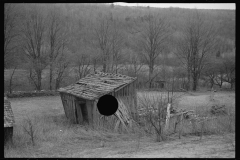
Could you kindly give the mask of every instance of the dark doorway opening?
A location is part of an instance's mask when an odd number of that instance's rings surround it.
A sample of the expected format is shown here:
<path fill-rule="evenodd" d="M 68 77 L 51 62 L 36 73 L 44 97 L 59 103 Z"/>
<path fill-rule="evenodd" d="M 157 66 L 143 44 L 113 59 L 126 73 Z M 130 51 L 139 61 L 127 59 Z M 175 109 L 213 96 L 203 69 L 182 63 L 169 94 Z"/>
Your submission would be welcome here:
<path fill-rule="evenodd" d="M 83 123 L 88 123 L 89 122 L 88 119 L 88 114 L 87 110 L 86 103 L 79 103 L 80 108 L 81 108 L 83 120 Z"/>
<path fill-rule="evenodd" d="M 10 142 L 12 145 L 13 142 L 13 138 L 12 140 L 13 134 L 13 127 L 4 127 L 4 145 L 5 145 Z"/>
<path fill-rule="evenodd" d="M 160 88 L 163 89 L 164 87 L 164 83 L 160 83 Z"/>

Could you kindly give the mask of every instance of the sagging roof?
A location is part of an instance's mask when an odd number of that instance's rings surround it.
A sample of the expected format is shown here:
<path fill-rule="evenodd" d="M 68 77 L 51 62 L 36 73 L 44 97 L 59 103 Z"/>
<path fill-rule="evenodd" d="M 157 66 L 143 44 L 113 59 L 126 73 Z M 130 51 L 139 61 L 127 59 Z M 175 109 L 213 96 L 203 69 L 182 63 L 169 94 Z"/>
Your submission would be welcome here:
<path fill-rule="evenodd" d="M 61 92 L 68 93 L 81 98 L 91 100 L 97 99 L 103 95 L 107 94 L 124 86 L 129 84 L 137 79 L 137 78 L 119 74 L 106 73 L 100 72 L 98 72 L 94 74 L 91 74 L 81 79 L 77 82 L 76 83 L 63 88 L 61 88 L 57 91 Z"/>
<path fill-rule="evenodd" d="M 11 105 L 9 101 L 5 96 L 4 98 L 4 127 L 13 127 L 14 122 L 15 124 L 14 116 L 12 110 Z"/>

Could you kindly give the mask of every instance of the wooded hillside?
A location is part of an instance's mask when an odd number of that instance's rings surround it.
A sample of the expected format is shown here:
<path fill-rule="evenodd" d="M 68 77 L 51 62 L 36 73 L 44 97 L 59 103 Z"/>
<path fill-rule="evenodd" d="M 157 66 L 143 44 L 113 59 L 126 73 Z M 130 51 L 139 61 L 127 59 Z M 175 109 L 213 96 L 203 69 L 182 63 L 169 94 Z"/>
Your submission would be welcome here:
<path fill-rule="evenodd" d="M 206 63 L 202 64 L 201 73 L 193 73 L 195 78 L 202 77 L 203 69 L 212 59 L 215 63 L 217 57 L 224 61 L 225 57 L 231 57 L 235 56 L 235 10 L 201 10 L 174 8 L 129 7 L 118 6 L 111 4 L 84 4 L 80 3 L 72 4 L 41 4 L 5 4 L 4 32 L 5 36 L 4 43 L 4 65 L 5 69 L 29 69 L 29 76 L 37 89 L 41 89 L 41 75 L 44 69 L 49 69 L 50 84 L 56 81 L 58 88 L 60 84 L 62 76 L 68 67 L 78 67 L 79 78 L 83 77 L 90 71 L 88 66 L 93 66 L 93 71 L 101 64 L 103 71 L 118 72 L 119 65 L 125 65 L 129 64 L 133 65 L 130 69 L 136 75 L 141 68 L 141 64 L 149 67 L 149 83 L 156 77 L 158 71 L 155 67 L 162 66 L 178 68 L 187 64 L 183 64 L 183 55 L 180 54 L 180 50 L 184 45 L 178 42 L 190 43 L 190 41 L 183 41 L 182 38 L 187 37 L 189 24 L 192 23 L 193 30 L 197 31 L 193 26 L 201 21 L 195 22 L 198 15 L 204 24 L 198 31 L 203 33 L 211 32 L 212 42 L 203 41 L 204 38 L 210 40 L 207 34 L 203 37 L 198 37 L 201 41 L 198 45 L 199 50 L 195 54 L 195 59 L 204 53 L 197 53 L 204 51 L 203 45 L 214 46 L 211 50 L 206 58 Z M 195 69 L 201 66 L 195 64 Z M 201 57 L 197 63 L 203 61 Z"/>

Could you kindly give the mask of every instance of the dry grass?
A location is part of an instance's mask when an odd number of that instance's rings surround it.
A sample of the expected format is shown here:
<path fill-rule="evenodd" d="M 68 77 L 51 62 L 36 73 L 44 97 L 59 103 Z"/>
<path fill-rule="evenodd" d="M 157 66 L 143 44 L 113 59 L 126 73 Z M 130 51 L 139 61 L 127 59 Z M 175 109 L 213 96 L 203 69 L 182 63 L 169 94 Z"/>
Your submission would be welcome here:
<path fill-rule="evenodd" d="M 190 120 L 184 120 L 183 123 L 182 134 L 185 135 L 192 134 L 197 135 L 201 135 L 201 133 L 204 135 L 216 134 L 220 134 L 231 133 L 235 132 L 235 94 L 232 92 L 218 92 L 213 95 L 211 92 L 206 93 L 192 93 L 187 95 L 182 93 L 173 93 L 173 97 L 179 97 L 174 99 L 173 104 L 174 107 L 179 109 L 194 110 L 196 114 L 200 117 L 208 117 L 209 119 L 202 122 L 196 122 L 195 128 Z M 145 104 L 142 101 L 147 98 L 149 100 L 144 100 L 148 103 L 150 103 L 146 101 L 154 101 L 158 97 L 160 97 L 162 93 L 164 98 L 168 97 L 166 93 L 154 92 L 149 93 L 145 92 L 141 93 L 138 93 L 139 100 L 138 101 L 140 107 Z M 222 115 L 214 116 L 216 115 L 211 115 L 210 110 L 213 105 L 225 105 L 227 109 L 227 115 Z M 152 129 L 148 123 L 144 123 L 147 128 L 148 132 L 153 134 Z M 174 129 L 174 123 L 173 120 L 170 124 L 170 134 Z M 179 128 L 176 130 L 179 131 Z"/>
<path fill-rule="evenodd" d="M 4 149 L 4 157 L 38 157 L 36 158 L 44 157 L 83 157 L 109 157 L 109 155 L 115 155 L 115 157 L 130 157 L 127 155 L 140 154 L 146 146 L 153 146 L 156 144 L 153 144 L 155 137 L 145 133 L 141 127 L 135 134 L 121 134 L 100 130 L 95 130 L 91 128 L 70 123 L 66 118 L 64 112 L 61 100 L 59 96 L 51 96 L 49 97 L 19 98 L 14 98 L 10 100 L 16 121 L 14 128 L 13 141 L 14 145 Z M 209 95 L 204 94 L 198 95 L 185 95 L 178 100 L 176 105 L 180 108 L 189 108 L 196 109 L 199 113 L 205 111 L 200 109 L 204 106 L 210 107 L 211 105 L 206 105 L 209 101 Z M 235 130 L 235 120 L 232 115 L 227 117 L 219 117 L 213 124 L 209 124 L 205 126 L 210 134 L 210 129 L 214 128 L 214 126 L 221 131 L 222 135 L 231 131 L 233 134 Z M 217 93 L 214 97 L 216 101 L 212 102 L 213 103 L 227 104 L 233 114 L 235 111 L 235 93 Z M 24 120 L 27 116 L 32 119 L 34 126 L 36 129 L 36 135 L 35 146 L 32 146 L 29 136 L 25 133 L 22 127 Z M 232 138 L 223 138 L 229 144 L 229 148 L 232 154 L 235 140 Z M 186 134 L 191 131 L 191 127 L 187 123 L 184 131 Z M 232 118 L 230 122 L 227 118 Z M 220 133 L 217 129 L 215 133 Z M 137 94 L 141 96 L 142 92 Z M 228 125 L 231 121 L 232 125 Z M 233 128 L 226 128 L 230 126 Z M 150 97 L 154 95 L 153 93 Z"/>
<path fill-rule="evenodd" d="M 9 147 L 5 147 L 4 150 L 5 157 L 71 157 L 73 153 L 84 152 L 84 150 L 92 150 L 108 146 L 113 143 L 117 144 L 118 143 L 122 142 L 136 139 L 134 135 L 128 134 L 121 135 L 117 133 L 101 130 L 97 130 L 90 128 L 92 127 L 77 125 L 79 124 L 73 124 L 66 119 L 61 101 L 59 96 L 53 96 L 49 97 L 20 98 L 10 99 L 13 111 L 15 116 L 16 122 L 14 128 L 13 141 L 14 145 Z M 24 131 L 23 127 L 24 121 L 26 117 L 30 118 L 36 130 L 35 141 L 35 146 L 33 146 L 29 137 Z M 76 157 L 82 157 L 81 155 L 75 154 Z"/>

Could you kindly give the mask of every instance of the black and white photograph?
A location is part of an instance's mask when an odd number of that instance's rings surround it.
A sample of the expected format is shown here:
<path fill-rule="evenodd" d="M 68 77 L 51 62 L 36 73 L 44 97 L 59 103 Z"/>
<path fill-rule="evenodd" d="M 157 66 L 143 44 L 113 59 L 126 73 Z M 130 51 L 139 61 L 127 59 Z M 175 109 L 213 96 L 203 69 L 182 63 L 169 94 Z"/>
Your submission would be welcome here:
<path fill-rule="evenodd" d="M 4 158 L 236 158 L 235 143 L 236 118 L 235 109 L 235 97 L 236 3 L 138 3 L 115 2 L 111 3 L 4 3 Z"/>

